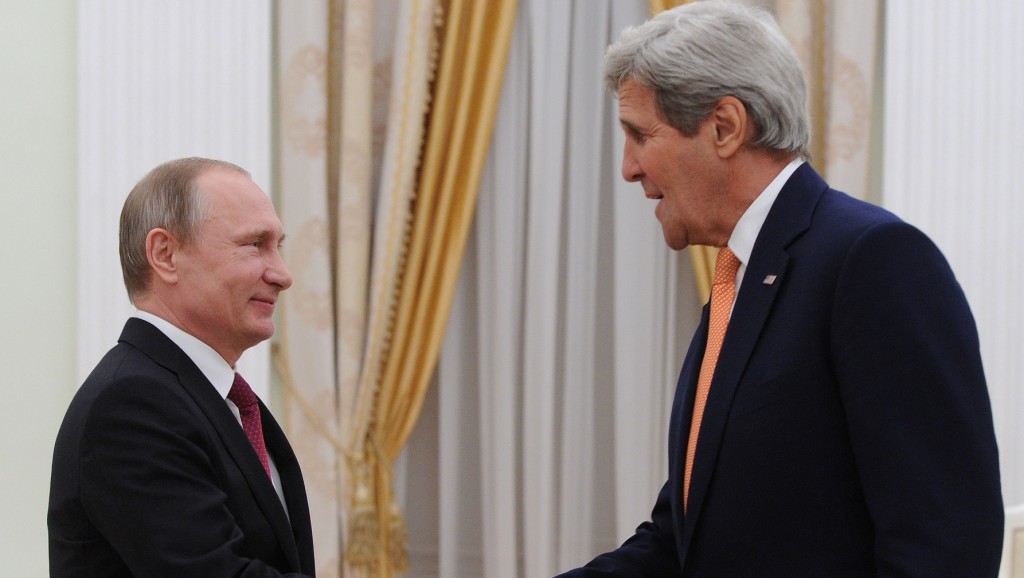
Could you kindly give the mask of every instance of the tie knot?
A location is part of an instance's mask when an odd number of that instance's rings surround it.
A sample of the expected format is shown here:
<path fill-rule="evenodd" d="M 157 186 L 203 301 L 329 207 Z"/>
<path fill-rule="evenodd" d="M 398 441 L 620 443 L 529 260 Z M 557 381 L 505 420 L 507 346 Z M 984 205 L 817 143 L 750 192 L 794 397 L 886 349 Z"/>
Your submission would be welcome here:
<path fill-rule="evenodd" d="M 738 269 L 740 265 L 740 261 L 728 247 L 724 247 L 719 252 L 716 261 L 713 283 L 715 285 L 726 283 L 734 283 Z"/>
<path fill-rule="evenodd" d="M 233 383 L 230 391 L 227 397 L 233 403 L 241 409 L 247 408 L 257 403 L 257 397 L 247 382 L 237 373 L 235 373 Z"/>

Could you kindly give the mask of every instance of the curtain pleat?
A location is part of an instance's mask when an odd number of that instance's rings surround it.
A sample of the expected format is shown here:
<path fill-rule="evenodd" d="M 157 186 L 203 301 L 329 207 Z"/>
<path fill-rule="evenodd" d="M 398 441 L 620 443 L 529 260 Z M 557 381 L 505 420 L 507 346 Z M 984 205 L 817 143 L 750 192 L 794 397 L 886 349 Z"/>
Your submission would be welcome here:
<path fill-rule="evenodd" d="M 328 204 L 327 37 L 326 3 L 285 7 L 278 1 L 275 19 L 278 57 L 277 86 L 279 113 L 278 145 L 276 159 L 276 187 L 281 218 L 289 237 L 282 251 L 296 282 L 282 297 L 273 360 L 284 386 L 285 429 L 302 466 L 310 509 L 318 576 L 337 578 L 340 569 L 339 476 L 344 469 L 339 456 L 336 399 L 334 300 L 332 272 L 332 228 Z"/>
<path fill-rule="evenodd" d="M 442 65 L 439 69 L 430 126 L 426 138 L 425 158 L 413 218 L 413 232 L 402 282 L 392 349 L 386 363 L 378 416 L 383 419 L 380 439 L 392 460 L 404 444 L 413 426 L 435 365 L 449 311 L 467 233 L 473 215 L 482 168 L 490 139 L 516 4 L 514 0 L 491 2 L 486 6 L 466 0 L 458 0 L 449 7 L 451 16 L 444 43 Z M 468 12 L 470 23 L 468 35 L 451 24 Z"/>
<path fill-rule="evenodd" d="M 491 147 L 482 178 L 474 227 L 471 233 L 456 296 L 438 367 L 439 410 L 436 418 L 440 425 L 438 481 L 439 487 L 437 532 L 438 576 L 478 576 L 482 578 L 521 578 L 519 549 L 522 542 L 517 517 L 522 505 L 517 463 L 522 445 L 521 430 L 517 427 L 519 412 L 521 315 L 524 243 L 520 239 L 525 226 L 527 167 L 526 127 L 529 123 L 528 98 L 520 97 L 529 85 L 523 16 L 525 1 L 518 10 Z M 463 552 L 475 549 L 480 555 L 467 559 Z M 463 440 L 461 444 L 444 443 L 450 438 Z M 478 439 L 478 447 L 464 447 Z M 478 494 L 478 500 L 465 499 Z M 419 440 L 416 433 L 410 443 Z"/>
<path fill-rule="evenodd" d="M 388 431 L 387 414 L 379 411 L 390 390 L 383 382 L 384 364 L 393 345 L 395 311 L 407 249 L 413 204 L 424 136 L 423 122 L 429 108 L 431 75 L 435 64 L 437 40 L 435 26 L 437 2 L 430 0 L 404 0 L 397 4 L 399 17 L 395 32 L 392 86 L 387 116 L 387 132 L 374 225 L 371 283 L 366 296 L 370 304 L 360 376 L 349 406 L 350 418 L 345 424 L 348 485 L 342 488 L 348 492 L 343 502 L 346 536 L 343 544 L 346 576 L 389 576 L 409 569 L 404 521 L 392 495 L 391 465 L 393 458 L 380 442 L 380 432 Z M 372 37 L 367 37 L 368 46 L 373 46 Z"/>
<path fill-rule="evenodd" d="M 388 577 L 409 569 L 404 520 L 393 494 L 391 467 L 416 423 L 438 356 L 446 324 L 492 128 L 516 5 L 514 0 L 503 0 L 486 4 L 456 0 L 442 7 L 443 33 L 420 175 L 412 205 L 408 245 L 398 258 L 400 271 L 393 302 L 386 307 L 386 298 L 377 304 L 394 316 L 378 350 L 379 374 L 369 369 L 360 389 L 361 406 L 371 405 L 363 436 L 355 439 L 357 489 L 353 499 L 352 535 L 347 547 L 359 536 L 361 540 L 376 530 L 373 558 L 345 555 L 351 565 L 364 569 L 372 576 Z M 355 510 L 364 502 L 364 491 L 372 491 L 375 520 Z"/>
<path fill-rule="evenodd" d="M 439 480 L 438 504 L 410 502 L 410 518 L 424 569 L 435 546 L 440 556 L 438 576 L 542 578 L 579 564 L 619 543 L 647 515 L 666 474 L 665 448 L 668 412 L 682 345 L 695 325 L 699 306 L 692 298 L 687 264 L 666 248 L 639 185 L 622 181 L 617 169 L 622 137 L 613 103 L 600 82 L 601 56 L 612 31 L 644 19 L 646 0 L 632 2 L 580 0 L 560 4 L 535 0 L 521 3 L 515 41 L 474 230 L 438 373 L 438 414 L 424 413 L 422 427 L 411 441 L 418 485 Z M 682 292 L 675 289 L 676 270 L 681 267 L 685 277 Z M 428 456 L 434 446 L 440 459 Z"/>
<path fill-rule="evenodd" d="M 277 188 L 289 241 L 284 250 L 296 282 L 282 302 L 279 341 L 274 360 L 285 387 L 286 427 L 304 470 L 320 576 L 374 576 L 379 569 L 381 519 L 387 528 L 392 510 L 376 506 L 382 477 L 375 475 L 377 451 L 365 443 L 375 409 L 380 360 L 387 347 L 398 273 L 403 254 L 420 155 L 433 61 L 436 2 L 429 0 L 325 0 L 305 3 L 279 2 L 277 8 L 280 114 Z M 405 553 L 396 551 L 392 557 L 400 560 Z"/>

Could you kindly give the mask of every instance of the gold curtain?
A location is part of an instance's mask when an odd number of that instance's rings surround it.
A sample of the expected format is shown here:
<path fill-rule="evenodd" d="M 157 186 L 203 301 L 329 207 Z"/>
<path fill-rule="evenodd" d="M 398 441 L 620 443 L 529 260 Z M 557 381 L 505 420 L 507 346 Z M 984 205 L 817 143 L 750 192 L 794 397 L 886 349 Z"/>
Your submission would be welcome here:
<path fill-rule="evenodd" d="M 384 450 L 394 458 L 411 433 L 439 353 L 465 245 L 476 204 L 478 188 L 491 138 L 515 16 L 517 0 L 499 0 L 485 4 L 468 0 L 453 0 L 448 8 L 444 45 L 435 90 L 417 199 L 407 268 L 404 272 L 391 353 L 385 365 L 382 394 L 378 415 L 390 427 L 381 429 Z"/>
<path fill-rule="evenodd" d="M 693 0 L 649 0 L 649 9 L 651 14 L 653 15 L 658 13 L 687 3 Z"/>
<path fill-rule="evenodd" d="M 284 249 L 296 283 L 283 299 L 274 360 L 284 385 L 285 425 L 303 470 L 313 526 L 318 576 L 355 578 L 377 575 L 380 543 L 376 485 L 365 445 L 377 398 L 381 358 L 389 345 L 389 332 L 419 169 L 438 42 L 437 0 L 331 0 L 320 3 L 295 3 L 278 0 L 276 22 L 280 119 L 276 190 L 289 240 Z"/>
<path fill-rule="evenodd" d="M 393 299 L 394 310 L 386 343 L 361 386 L 361 398 L 371 391 L 369 421 L 352 449 L 355 486 L 353 510 L 346 552 L 347 563 L 367 575 L 387 578 L 408 569 L 404 520 L 392 493 L 391 464 L 404 446 L 418 418 L 439 353 L 492 132 L 516 10 L 517 0 L 493 0 L 485 4 L 468 0 L 443 1 L 438 66 L 433 89 L 422 164 L 414 198 L 407 245 Z M 358 506 L 373 503 L 372 511 Z"/>

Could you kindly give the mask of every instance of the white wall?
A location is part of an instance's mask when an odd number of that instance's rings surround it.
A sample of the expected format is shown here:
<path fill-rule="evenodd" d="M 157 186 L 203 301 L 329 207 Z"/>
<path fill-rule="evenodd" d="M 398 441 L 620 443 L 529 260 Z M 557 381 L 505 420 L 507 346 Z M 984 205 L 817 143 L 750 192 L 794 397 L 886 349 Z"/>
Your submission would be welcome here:
<path fill-rule="evenodd" d="M 0 2 L 0 140 L 0 265 L 3 276 L 0 288 L 0 376 L 0 554 L 5 576 L 46 576 L 48 567 L 45 520 L 52 446 L 62 415 L 75 389 L 76 313 L 76 16 L 74 3 L 63 0 L 37 0 L 18 2 L 7 0 Z"/>
<path fill-rule="evenodd" d="M 1019 230 L 1024 211 L 1024 111 L 1021 107 L 1024 73 L 1021 56 L 1024 51 L 1024 4 L 1018 0 L 944 0 L 940 2 L 888 2 L 886 17 L 886 78 L 883 197 L 884 205 L 931 236 L 947 257 L 968 298 L 977 322 L 999 445 L 1004 500 L 1007 505 L 1024 504 L 1024 362 L 1020 352 L 1024 334 L 1024 239 Z"/>
<path fill-rule="evenodd" d="M 128 178 L 107 188 L 107 194 L 118 197 L 114 213 L 133 182 L 159 161 L 192 154 L 228 159 L 245 166 L 269 193 L 270 183 L 270 0 L 207 4 L 197 0 L 163 16 L 163 24 L 181 23 L 180 15 L 189 13 L 210 27 L 186 23 L 164 43 L 177 42 L 166 51 L 198 76 L 225 84 L 216 91 L 196 90 L 197 94 L 217 94 L 196 103 L 143 96 L 130 111 L 122 102 L 121 123 L 103 124 L 108 107 L 80 97 L 80 79 L 89 97 L 132 71 L 114 66 L 130 59 L 97 53 L 84 71 L 79 70 L 80 47 L 80 16 L 89 40 L 104 31 L 108 40 L 130 44 L 136 31 L 162 32 L 149 7 L 111 0 L 89 3 L 83 13 L 69 0 L 0 1 L 0 188 L 0 268 L 4 275 L 0 298 L 0 376 L 0 555 L 4 575 L 43 576 L 48 574 L 46 516 L 52 448 L 62 416 L 81 379 L 77 362 L 92 366 L 95 355 L 79 355 L 79 314 L 106 308 L 82 330 L 86 340 L 92 335 L 103 352 L 112 345 L 126 314 L 80 291 L 80 276 L 95 280 L 99 267 L 93 254 L 82 260 L 80 232 L 88 233 L 102 220 L 104 236 L 116 234 L 116 217 L 91 211 L 99 201 L 92 197 L 81 207 L 79 192 L 96 181 L 93 177 L 128 170 Z M 267 393 L 266 351 L 261 360 L 248 355 L 250 381 Z M 111 276 L 103 272 L 104 297 L 124 302 L 119 269 Z M 144 76 L 136 90 L 148 89 L 169 74 Z M 189 89 L 187 82 L 177 77 L 176 90 L 173 96 Z M 183 104 L 175 116 L 158 107 Z M 225 63 L 225 56 L 242 51 L 245 58 Z M 78 111 L 82 102 L 91 105 L 79 124 Z M 190 46 L 203 52 L 203 58 L 190 60 Z M 145 154 L 153 156 L 136 167 L 129 162 Z M 79 138 L 83 138 L 83 169 L 79 170 Z M 111 18 L 95 20 L 102 10 L 115 10 Z M 117 327 L 112 338 L 105 330 L 112 318 Z M 219 39 L 220 43 L 210 47 L 209 38 Z M 116 252 L 107 255 L 116 265 Z"/>

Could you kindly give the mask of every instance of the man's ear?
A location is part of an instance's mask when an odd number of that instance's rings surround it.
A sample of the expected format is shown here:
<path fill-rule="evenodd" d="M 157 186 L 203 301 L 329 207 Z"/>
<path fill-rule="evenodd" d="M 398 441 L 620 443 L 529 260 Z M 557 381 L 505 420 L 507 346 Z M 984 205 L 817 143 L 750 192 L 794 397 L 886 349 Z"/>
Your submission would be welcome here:
<path fill-rule="evenodd" d="M 177 282 L 178 275 L 177 266 L 177 259 L 181 246 L 176 237 L 167 230 L 160 228 L 155 228 L 148 233 L 146 239 L 146 254 L 149 264 L 155 275 L 159 277 L 165 284 L 173 284 Z"/>
<path fill-rule="evenodd" d="M 730 158 L 747 142 L 749 132 L 752 128 L 746 109 L 740 100 L 732 96 L 725 96 L 718 101 L 712 111 L 711 118 L 715 132 L 715 145 L 720 158 Z"/>

